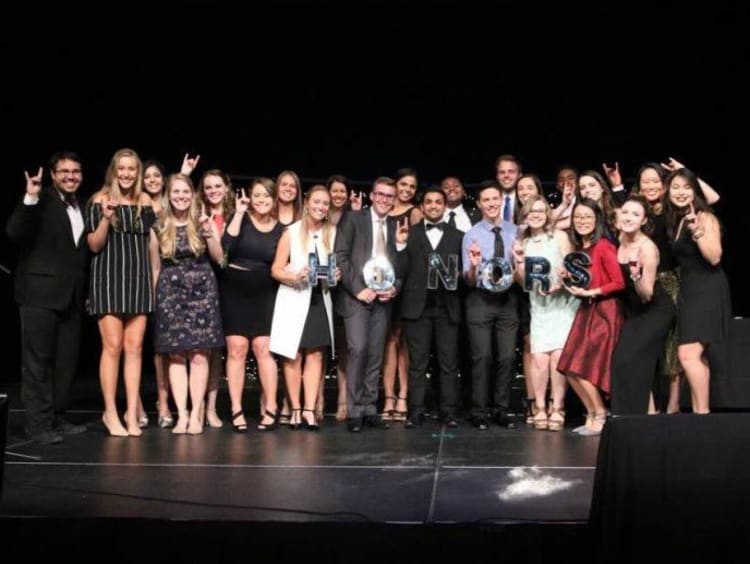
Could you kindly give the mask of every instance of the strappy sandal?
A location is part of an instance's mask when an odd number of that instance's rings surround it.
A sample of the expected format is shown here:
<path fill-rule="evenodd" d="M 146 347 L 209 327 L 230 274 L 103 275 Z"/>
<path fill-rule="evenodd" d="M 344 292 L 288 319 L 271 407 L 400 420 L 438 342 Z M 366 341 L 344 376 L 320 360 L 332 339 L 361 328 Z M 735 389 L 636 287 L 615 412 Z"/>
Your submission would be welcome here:
<path fill-rule="evenodd" d="M 309 409 L 302 409 L 302 413 L 308 412 L 313 414 L 313 423 L 308 422 L 304 416 L 301 416 L 301 427 L 309 431 L 319 431 L 320 427 L 316 420 L 315 415 L 315 410 Z"/>
<path fill-rule="evenodd" d="M 548 420 L 548 427 L 547 427 L 549 431 L 561 431 L 564 426 L 565 422 L 565 413 L 564 409 L 552 408 L 549 415 Z"/>
<path fill-rule="evenodd" d="M 291 430 L 298 430 L 301 426 L 301 408 L 291 409 L 291 414 L 289 426 Z M 300 414 L 298 421 L 294 414 Z"/>
<path fill-rule="evenodd" d="M 400 410 L 394 409 L 392 417 L 392 420 L 397 421 L 405 421 L 408 414 L 408 410 Z M 407 398 L 398 396 L 397 401 L 403 401 L 406 405 Z M 397 406 L 397 402 L 395 405 Z"/>
<path fill-rule="evenodd" d="M 247 422 L 239 424 L 235 423 L 235 420 L 243 415 L 243 411 L 239 410 L 238 412 L 232 414 L 232 422 L 233 430 L 238 433 L 246 433 L 248 429 Z"/>
<path fill-rule="evenodd" d="M 536 413 L 533 418 L 533 425 L 536 430 L 547 430 L 549 427 L 549 421 L 546 411 L 537 409 Z"/>
<path fill-rule="evenodd" d="M 534 425 L 534 418 L 538 411 L 536 407 L 535 400 L 534 398 L 528 398 L 525 400 L 525 404 L 526 409 L 525 410 L 526 424 Z"/>
<path fill-rule="evenodd" d="M 394 408 L 389 410 L 384 409 L 380 416 L 382 420 L 386 421 L 390 421 L 394 419 L 395 408 L 395 404 L 398 398 L 394 396 L 385 396 L 385 401 L 392 400 L 393 402 Z"/>
<path fill-rule="evenodd" d="M 258 431 L 266 432 L 275 430 L 277 425 L 278 414 L 265 409 L 265 412 L 262 416 L 260 423 L 256 427 Z M 272 423 L 263 423 L 263 420 L 269 416 L 272 420 Z"/>

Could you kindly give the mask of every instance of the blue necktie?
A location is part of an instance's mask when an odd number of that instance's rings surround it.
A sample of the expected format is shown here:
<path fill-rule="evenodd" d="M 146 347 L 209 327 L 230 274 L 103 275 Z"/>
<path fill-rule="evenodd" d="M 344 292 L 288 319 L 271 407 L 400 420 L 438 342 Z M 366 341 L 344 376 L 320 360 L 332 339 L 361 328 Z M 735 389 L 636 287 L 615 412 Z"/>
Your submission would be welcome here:
<path fill-rule="evenodd" d="M 511 197 L 506 195 L 505 198 L 503 212 L 503 220 L 508 222 L 512 222 L 511 211 Z"/>

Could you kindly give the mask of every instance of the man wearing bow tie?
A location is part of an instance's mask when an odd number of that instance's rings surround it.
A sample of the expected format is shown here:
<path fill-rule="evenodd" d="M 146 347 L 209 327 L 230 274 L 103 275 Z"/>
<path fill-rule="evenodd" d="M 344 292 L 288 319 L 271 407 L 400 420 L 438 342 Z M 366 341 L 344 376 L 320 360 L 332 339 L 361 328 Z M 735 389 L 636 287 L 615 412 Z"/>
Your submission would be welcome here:
<path fill-rule="evenodd" d="M 25 431 L 30 438 L 42 444 L 55 444 L 63 441 L 63 434 L 74 434 L 86 431 L 84 426 L 76 425 L 65 419 L 72 379 L 77 367 L 81 327 L 87 247 L 81 240 L 84 229 L 83 217 L 76 198 L 82 179 L 81 164 L 77 154 L 69 152 L 57 152 L 50 159 L 51 186 L 42 190 L 43 168 L 33 176 L 26 172 L 26 193 L 7 223 L 6 230 L 9 238 L 20 246 L 19 260 L 15 274 L 15 298 L 20 310 L 22 355 L 22 384 L 21 395 L 25 410 Z"/>
<path fill-rule="evenodd" d="M 447 267 L 450 263 L 450 256 L 455 255 L 458 268 L 453 275 L 461 276 L 461 248 L 463 233 L 454 227 L 442 221 L 447 199 L 441 188 L 434 187 L 426 190 L 422 200 L 423 221 L 412 228 L 407 249 L 408 262 L 403 288 L 401 315 L 405 327 L 410 359 L 409 376 L 409 415 L 405 427 L 410 428 L 423 424 L 424 418 L 424 404 L 426 381 L 426 371 L 433 341 L 435 345 L 440 375 L 440 412 L 443 423 L 450 427 L 458 427 L 456 419 L 458 363 L 458 337 L 461 315 L 461 305 L 457 288 L 449 289 L 439 276 L 436 289 L 428 289 L 429 261 L 432 254 L 437 253 Z"/>

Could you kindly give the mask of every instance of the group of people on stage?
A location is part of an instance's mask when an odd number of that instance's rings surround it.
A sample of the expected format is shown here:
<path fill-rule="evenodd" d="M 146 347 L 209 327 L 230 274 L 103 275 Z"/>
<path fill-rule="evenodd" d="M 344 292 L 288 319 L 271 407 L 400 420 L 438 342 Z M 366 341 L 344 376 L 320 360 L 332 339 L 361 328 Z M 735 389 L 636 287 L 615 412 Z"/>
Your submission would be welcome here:
<path fill-rule="evenodd" d="M 340 174 L 303 192 L 299 177 L 291 170 L 235 190 L 227 173 L 214 168 L 203 173 L 196 187 L 191 177 L 200 159 L 186 155 L 179 173 L 169 174 L 158 161 L 142 161 L 134 150 L 121 148 L 111 159 L 102 188 L 83 205 L 77 201 L 83 167 L 76 153 L 58 152 L 50 160 L 51 187 L 43 188 L 43 169 L 26 174 L 26 192 L 7 223 L 7 233 L 21 248 L 14 282 L 22 329 L 22 392 L 28 436 L 44 445 L 62 442 L 63 435 L 86 431 L 65 418 L 72 378 L 76 370 L 83 310 L 97 318 L 101 341 L 99 371 L 104 408 L 101 421 L 111 436 L 140 436 L 149 421 L 140 396 L 143 342 L 149 328 L 154 341 L 158 426 L 179 434 L 201 434 L 205 426 L 222 427 L 215 403 L 221 377 L 226 376 L 232 429 L 248 431 L 243 395 L 246 362 L 251 351 L 257 362 L 261 391 L 257 430 L 271 431 L 281 424 L 318 431 L 323 411 L 323 376 L 329 349 L 338 356 L 338 418 L 355 434 L 365 427 L 386 428 L 395 420 L 412 429 L 424 423 L 428 363 L 434 350 L 441 423 L 456 428 L 463 397 L 458 381 L 469 383 L 472 425 L 484 431 L 492 421 L 508 426 L 509 397 L 517 343 L 522 340 L 528 423 L 538 430 L 560 431 L 565 424 L 564 398 L 568 383 L 586 408 L 586 423 L 572 430 L 582 435 L 599 435 L 607 414 L 678 413 L 680 378 L 686 376 L 695 413 L 709 413 L 709 346 L 726 341 L 731 310 L 728 282 L 721 268 L 721 227 L 710 206 L 719 199 L 715 190 L 675 160 L 646 164 L 638 171 L 632 191 L 624 188 L 618 165 L 580 173 L 567 165 L 559 170 L 556 190 L 546 199 L 539 177 L 525 173 L 513 155 L 501 155 L 495 163 L 496 177 L 478 184 L 474 206 L 469 206 L 462 182 L 454 176 L 422 189 L 417 204 L 418 176 L 412 168 L 373 181 L 369 207 Z M 115 399 L 122 361 L 127 407 L 121 419 Z M 669 391 L 664 407 L 655 392 L 663 381 Z M 377 398 L 382 375 L 384 394 L 382 409 Z M 374 263 L 382 270 L 370 278 Z"/>

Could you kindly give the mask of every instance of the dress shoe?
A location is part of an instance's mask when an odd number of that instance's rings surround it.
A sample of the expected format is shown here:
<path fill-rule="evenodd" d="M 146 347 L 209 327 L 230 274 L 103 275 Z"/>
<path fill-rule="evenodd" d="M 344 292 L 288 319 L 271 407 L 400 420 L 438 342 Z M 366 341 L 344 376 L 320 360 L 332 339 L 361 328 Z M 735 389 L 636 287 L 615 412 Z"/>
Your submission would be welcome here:
<path fill-rule="evenodd" d="M 354 433 L 360 433 L 362 425 L 362 418 L 348 418 L 347 421 L 347 431 Z"/>
<path fill-rule="evenodd" d="M 74 424 L 67 420 L 61 417 L 57 417 L 55 425 L 54 430 L 58 433 L 71 435 L 83 433 L 87 431 L 87 427 L 84 425 L 80 425 Z"/>
<path fill-rule="evenodd" d="M 487 419 L 483 417 L 479 416 L 473 418 L 473 424 L 478 430 L 482 431 L 486 431 L 489 427 Z"/>
<path fill-rule="evenodd" d="M 442 419 L 443 424 L 447 427 L 450 428 L 458 428 L 459 426 L 457 419 L 452 415 L 444 415 Z"/>
<path fill-rule="evenodd" d="M 422 413 L 417 413 L 415 414 L 409 415 L 405 422 L 405 428 L 410 429 L 422 426 L 426 416 Z"/>
<path fill-rule="evenodd" d="M 39 444 L 44 445 L 50 445 L 59 444 L 63 442 L 63 436 L 57 432 L 53 431 L 44 431 L 30 436 L 31 440 Z"/>
<path fill-rule="evenodd" d="M 512 418 L 509 417 L 507 413 L 502 412 L 498 412 L 492 416 L 492 420 L 498 425 L 502 427 L 505 427 L 509 429 L 515 429 L 515 423 Z"/>
<path fill-rule="evenodd" d="M 368 427 L 382 429 L 390 429 L 390 424 L 386 421 L 382 420 L 380 416 L 376 415 L 368 415 L 363 418 L 363 424 Z"/>

